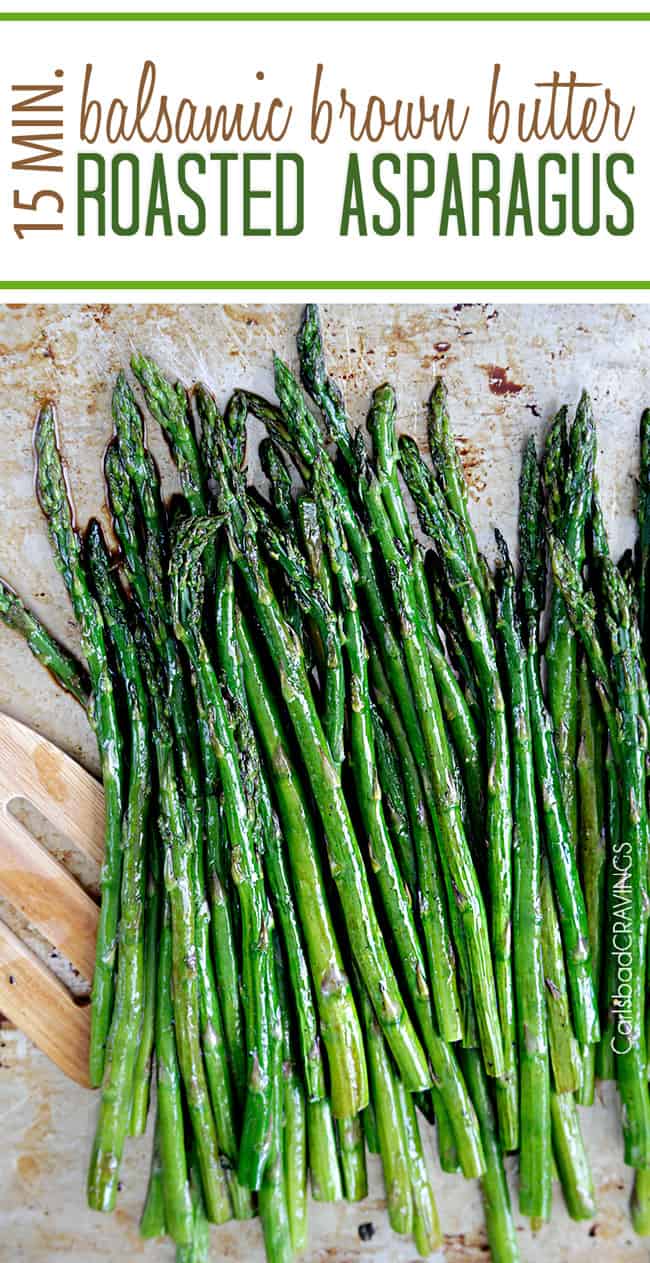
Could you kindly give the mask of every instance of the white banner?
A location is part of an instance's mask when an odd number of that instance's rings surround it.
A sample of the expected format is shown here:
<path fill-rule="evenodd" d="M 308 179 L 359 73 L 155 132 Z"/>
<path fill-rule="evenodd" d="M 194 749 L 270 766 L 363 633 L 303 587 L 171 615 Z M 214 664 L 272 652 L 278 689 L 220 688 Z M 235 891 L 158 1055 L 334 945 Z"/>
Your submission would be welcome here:
<path fill-rule="evenodd" d="M 430 21 L 421 16 L 413 20 L 53 21 L 3 22 L 0 91 L 0 282 L 5 283 L 170 283 L 181 286 L 362 285 L 581 283 L 650 282 L 650 165 L 648 139 L 647 21 Z"/>

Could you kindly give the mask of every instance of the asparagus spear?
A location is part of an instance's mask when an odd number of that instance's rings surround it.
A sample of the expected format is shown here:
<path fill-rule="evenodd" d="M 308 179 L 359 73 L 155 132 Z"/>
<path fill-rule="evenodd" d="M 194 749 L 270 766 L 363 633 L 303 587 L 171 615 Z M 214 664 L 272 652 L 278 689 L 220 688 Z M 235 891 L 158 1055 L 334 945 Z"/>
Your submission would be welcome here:
<path fill-rule="evenodd" d="M 363 635 L 360 625 L 346 540 L 339 528 L 337 517 L 337 499 L 324 461 L 319 461 L 313 470 L 312 485 L 319 508 L 329 549 L 332 569 L 337 576 L 343 609 L 351 684 L 352 708 L 350 723 L 358 786 L 362 787 L 361 812 L 372 841 L 374 866 L 383 865 L 378 871 L 385 908 L 394 908 L 389 914 L 391 927 L 400 944 L 400 953 L 411 998 L 438 1083 L 442 1091 L 449 1094 L 450 1106 L 457 1123 L 459 1152 L 465 1173 L 474 1174 L 483 1167 L 474 1120 L 464 1087 L 450 1053 L 433 1028 L 430 1003 L 422 985 L 426 977 L 408 907 L 400 909 L 396 898 L 398 874 L 390 853 L 390 841 L 386 836 L 375 796 L 371 736 L 368 723 L 368 695 Z M 394 875 L 387 881 L 391 868 Z"/>
<path fill-rule="evenodd" d="M 131 366 L 144 391 L 147 405 L 151 414 L 160 426 L 171 448 L 173 457 L 179 471 L 182 490 L 188 502 L 192 514 L 204 514 L 207 509 L 207 496 L 206 479 L 197 441 L 191 426 L 187 395 L 180 383 L 172 387 L 152 359 L 137 351 L 131 358 Z"/>
<path fill-rule="evenodd" d="M 337 1120 L 337 1133 L 341 1167 L 345 1196 L 348 1201 L 360 1201 L 366 1197 L 368 1191 L 363 1123 L 358 1114 L 353 1118 Z"/>
<path fill-rule="evenodd" d="M 619 870 L 612 907 L 616 919 L 611 929 L 621 926 L 625 941 L 625 960 L 617 966 L 618 1007 L 624 1007 L 623 1023 L 617 1021 L 614 1047 L 617 1081 L 623 1105 L 623 1125 L 626 1163 L 641 1168 L 650 1165 L 650 1099 L 645 1068 L 644 997 L 648 908 L 647 885 L 648 827 L 646 800 L 646 777 L 644 753 L 639 738 L 639 705 L 637 673 L 630 634 L 631 610 L 628 590 L 616 567 L 610 562 L 604 562 L 604 587 L 609 603 L 606 619 L 612 666 L 608 668 L 604 651 L 597 634 L 594 596 L 585 590 L 581 578 L 561 544 L 553 540 L 551 552 L 552 568 L 567 604 L 568 612 L 584 645 L 607 720 L 612 747 L 620 781 L 621 839 L 616 866 Z"/>
<path fill-rule="evenodd" d="M 409 1156 L 398 1079 L 393 1068 L 379 1023 L 366 996 L 361 993 L 360 1004 L 365 1030 L 368 1059 L 386 1194 L 388 1216 L 392 1229 L 401 1234 L 409 1234 L 413 1227 L 413 1200 L 409 1164 Z"/>
<path fill-rule="evenodd" d="M 171 906 L 167 895 L 164 900 L 159 952 L 155 1038 L 157 1073 L 157 1121 L 160 1149 L 162 1181 L 167 1231 L 177 1245 L 189 1245 L 192 1235 L 192 1207 L 186 1156 L 181 1079 L 175 1039 L 172 991 L 173 956 Z"/>
<path fill-rule="evenodd" d="M 276 975 L 279 995 L 282 1038 L 282 1099 L 284 1116 L 282 1142 L 282 1152 L 287 1208 L 292 1247 L 295 1253 L 300 1253 L 306 1248 L 308 1237 L 308 1208 L 307 1185 L 308 1170 L 307 1147 L 307 1112 L 304 1089 L 296 1067 L 293 1035 L 287 995 L 285 973 L 279 945 L 276 937 L 275 944 Z"/>
<path fill-rule="evenodd" d="M 450 423 L 447 404 L 447 392 L 442 379 L 438 378 L 434 386 L 429 403 L 429 416 L 428 433 L 430 450 L 435 473 L 439 484 L 444 493 L 449 508 L 460 524 L 467 563 L 474 583 L 481 595 L 487 614 L 490 606 L 483 565 L 479 556 L 474 533 L 468 511 L 467 486 Z"/>
<path fill-rule="evenodd" d="M 593 976 L 586 909 L 565 811 L 559 766 L 551 720 L 543 699 L 536 646 L 536 628 L 529 627 L 528 675 L 533 727 L 533 741 L 536 770 L 544 821 L 545 836 L 553 878 L 565 955 L 574 1027 L 579 1042 L 584 1045 L 594 1042 L 599 1038 L 598 1010 Z"/>
<path fill-rule="evenodd" d="M 449 1114 L 441 1098 L 437 1097 L 432 1093 L 432 1097 L 435 1101 L 435 1122 L 439 1161 L 442 1171 L 449 1174 L 456 1174 L 460 1169 L 454 1132 Z"/>
<path fill-rule="evenodd" d="M 575 851 L 578 844 L 578 814 L 576 772 L 576 761 L 578 749 L 578 691 L 576 661 L 576 639 L 560 592 L 555 587 L 552 594 L 549 626 L 545 649 L 548 703 L 552 719 L 566 815 L 571 845 Z M 561 501 L 562 508 L 552 508 L 556 521 L 553 529 L 563 540 L 568 553 L 578 569 L 583 565 L 585 554 L 585 526 L 591 508 L 595 457 L 596 435 L 589 396 L 583 391 L 568 440 L 568 466 L 561 467 L 562 453 L 552 452 L 558 466 L 553 477 L 556 501 Z M 552 476 L 547 470 L 547 484 Z"/>
<path fill-rule="evenodd" d="M 99 916 L 95 967 L 91 996 L 91 1027 L 89 1069 L 91 1083 L 97 1087 L 103 1079 L 106 1044 L 113 1009 L 115 952 L 119 910 L 121 871 L 121 822 L 123 799 L 122 743 L 116 709 L 101 612 L 89 590 L 79 539 L 75 526 L 59 449 L 54 407 L 48 403 L 39 411 L 34 438 L 37 489 L 41 506 L 48 520 L 48 528 L 57 566 L 64 580 L 81 633 L 82 649 L 88 665 L 92 694 L 89 715 L 98 743 L 106 808 L 105 852 L 100 881 L 102 899 Z"/>
<path fill-rule="evenodd" d="M 133 1078 L 133 1089 L 130 1122 L 130 1134 L 136 1136 L 144 1134 L 148 1116 L 155 1033 L 156 979 L 160 924 L 161 898 L 158 850 L 160 845 L 154 829 L 150 828 L 145 863 L 148 868 L 144 909 L 144 1007 Z"/>
<path fill-rule="evenodd" d="M 589 667 L 583 657 L 578 667 L 579 735 L 577 766 L 580 830 L 580 859 L 590 939 L 594 982 L 597 994 L 600 994 L 604 908 L 605 866 L 606 857 L 604 785 L 605 773 L 602 718 L 589 677 Z M 589 1105 L 593 1103 L 595 1074 L 596 1046 L 592 1044 L 583 1050 L 581 1084 L 578 1099 L 580 1104 Z"/>
<path fill-rule="evenodd" d="M 433 671 L 440 694 L 441 704 L 460 763 L 474 832 L 482 837 L 484 796 L 482 761 L 479 736 L 474 719 L 463 693 L 444 654 L 438 632 L 421 550 L 415 541 L 398 478 L 399 451 L 396 435 L 396 400 L 392 391 L 385 391 L 380 402 L 377 395 L 368 418 L 368 427 L 372 436 L 376 472 L 382 488 L 382 496 L 396 536 L 410 555 L 413 572 L 413 580 L 424 632 L 427 638 Z"/>
<path fill-rule="evenodd" d="M 566 514 L 566 486 L 570 463 L 568 416 L 568 409 L 564 404 L 557 412 L 550 425 L 546 438 L 540 472 L 542 486 L 545 498 L 547 517 L 552 530 L 557 533 L 563 524 Z"/>
<path fill-rule="evenodd" d="M 589 1219 L 594 1217 L 596 1210 L 593 1182 L 590 1165 L 584 1146 L 574 1094 L 560 1094 L 551 1090 L 551 1108 L 553 1151 L 565 1201 L 570 1217 L 575 1220 Z"/>
<path fill-rule="evenodd" d="M 640 424 L 640 466 L 637 514 L 638 524 L 638 575 L 639 621 L 645 655 L 648 659 L 650 643 L 649 581 L 648 570 L 650 563 L 650 409 L 644 409 Z"/>
<path fill-rule="evenodd" d="M 105 466 L 114 519 L 144 619 L 149 626 L 168 693 L 183 786 L 188 808 L 186 821 L 191 832 L 196 945 L 199 958 L 200 1013 L 203 1048 L 213 1109 L 223 1150 L 234 1159 L 236 1147 L 232 1116 L 230 1073 L 226 1060 L 222 1021 L 210 951 L 210 914 L 207 899 L 203 846 L 205 828 L 208 855 L 219 849 L 218 824 L 214 801 L 204 800 L 195 735 L 197 731 L 206 783 L 212 787 L 216 780 L 216 764 L 204 716 L 194 716 L 178 652 L 171 630 L 167 586 L 167 529 L 157 469 L 144 444 L 144 424 L 127 381 L 121 373 L 117 378 L 112 404 L 118 449 Z M 221 900 L 215 941 L 224 953 L 217 958 L 222 985 L 224 1021 L 236 1092 L 240 1099 L 243 1091 L 242 1032 L 238 1000 L 238 979 L 227 912 Z M 250 1198 L 233 1183 L 233 1196 L 238 1217 L 250 1216 Z M 140 541 L 129 484 L 137 494 L 143 527 Z M 197 508 L 198 490 L 190 502 Z M 228 994 L 223 990 L 226 982 L 230 984 Z"/>
<path fill-rule="evenodd" d="M 269 1030 L 272 1019 L 272 965 L 271 918 L 256 846 L 254 787 L 248 782 L 245 789 L 231 721 L 201 630 L 204 583 L 201 556 L 221 526 L 221 519 L 196 517 L 182 524 L 176 538 L 170 570 L 172 608 L 176 635 L 187 651 L 210 728 L 211 741 L 219 767 L 224 793 L 224 805 L 231 842 L 233 879 L 238 889 L 242 918 L 244 985 L 248 1063 L 248 1086 L 239 1156 L 238 1175 L 240 1182 L 252 1189 L 259 1189 L 268 1156 L 269 1126 L 272 1106 L 271 1047 Z"/>
<path fill-rule="evenodd" d="M 522 568 L 521 577 L 522 603 L 524 614 L 527 680 L 529 699 L 541 692 L 539 681 L 539 621 L 545 602 L 546 584 L 545 544 L 542 513 L 541 480 L 533 437 L 525 444 L 520 481 L 519 537 Z M 541 863 L 542 949 L 550 1056 L 556 1089 L 562 1092 L 572 1092 L 578 1087 L 580 1075 L 579 1052 L 572 1028 L 562 940 L 547 855 L 543 853 Z M 559 422 L 557 431 L 561 436 L 561 426 Z"/>
<path fill-rule="evenodd" d="M 569 1093 L 578 1090 L 581 1079 L 580 1050 L 573 1031 L 561 935 L 547 856 L 543 853 L 541 868 L 542 955 L 545 987 L 549 1050 L 554 1083 L 558 1093 Z"/>
<path fill-rule="evenodd" d="M 345 672 L 340 635 L 333 635 L 327 643 L 321 643 L 320 668 L 325 677 L 324 688 L 322 685 L 324 727 L 334 762 L 340 765 L 344 757 L 345 691 Z M 319 523 L 317 505 L 312 498 L 303 493 L 297 500 L 297 522 L 302 546 L 313 582 L 320 590 L 328 606 L 333 610 L 333 582 Z"/>
<path fill-rule="evenodd" d="M 646 1237 L 650 1235 L 650 1170 L 635 1170 L 634 1181 L 630 1207 L 630 1213 L 633 1226 L 637 1235 Z"/>
<path fill-rule="evenodd" d="M 222 448 L 219 491 L 220 507 L 226 511 L 229 542 L 234 560 L 244 580 L 263 633 L 278 670 L 283 697 L 298 740 L 314 796 L 321 814 L 329 849 L 331 871 L 341 898 L 353 952 L 370 990 L 393 1051 L 412 1090 L 426 1085 L 428 1077 L 424 1055 L 406 1010 L 379 930 L 362 859 L 337 771 L 328 748 L 305 669 L 303 652 L 281 615 L 258 549 L 254 524 L 224 444 Z"/>
<path fill-rule="evenodd" d="M 338 1155 L 335 1124 L 329 1099 L 325 1097 L 321 1100 L 307 1103 L 307 1122 L 310 1180 L 312 1196 L 315 1201 L 335 1202 L 343 1199 L 343 1184 Z"/>
<path fill-rule="evenodd" d="M 425 1157 L 413 1097 L 405 1092 L 402 1082 L 398 1081 L 398 1096 L 407 1151 L 413 1204 L 413 1234 L 416 1247 L 421 1257 L 426 1258 L 440 1246 L 442 1238 L 437 1208 Z"/>
<path fill-rule="evenodd" d="M 612 746 L 610 740 L 606 758 L 607 863 L 604 934 L 607 947 L 602 975 L 601 1006 L 603 1017 L 600 1042 L 597 1047 L 596 1064 L 597 1077 L 604 1080 L 615 1080 L 616 1074 L 613 1046 L 617 988 L 617 962 L 614 953 L 609 949 L 615 915 L 616 885 L 620 876 L 616 871 L 616 857 L 620 850 L 621 838 L 620 791 Z"/>
<path fill-rule="evenodd" d="M 419 612 L 410 580 L 410 570 L 395 540 L 384 510 L 378 485 L 370 478 L 363 490 L 364 504 L 368 510 L 379 546 L 393 582 L 392 598 L 401 618 L 402 643 L 406 657 L 413 694 L 407 682 L 406 692 L 399 693 L 406 723 L 409 697 L 415 697 L 421 728 L 417 736 L 421 749 L 423 734 L 427 741 L 429 771 L 436 790 L 437 812 L 445 839 L 445 857 L 453 874 L 473 963 L 473 975 L 487 1059 L 491 1069 L 501 1071 L 503 1058 L 482 899 L 461 822 L 459 805 L 451 771 L 449 751 L 438 697 L 419 618 Z M 328 482 L 353 552 L 357 555 L 352 540 L 354 532 L 349 530 L 349 508 L 323 447 L 318 429 L 309 417 L 297 384 L 285 365 L 276 358 L 276 387 L 282 406 L 282 416 L 289 439 L 304 465 L 317 465 L 320 476 Z M 397 660 L 387 654 L 393 668 L 402 659 L 398 649 Z M 370 602 L 370 585 L 367 578 L 363 588 Z M 378 623 L 386 624 L 382 603 L 382 613 Z M 412 725 L 408 737 L 412 741 Z"/>
<path fill-rule="evenodd" d="M 507 722 L 493 639 L 486 614 L 481 590 L 477 587 L 466 559 L 467 533 L 462 537 L 437 485 L 426 469 L 414 441 L 403 437 L 400 446 L 403 473 L 416 504 L 421 524 L 434 541 L 451 583 L 463 593 L 461 611 L 482 697 L 486 721 L 488 869 L 492 901 L 491 932 L 504 1058 L 504 1065 L 497 1093 L 500 1127 L 505 1148 L 517 1148 L 517 1080 L 511 938 L 512 882 L 512 828 L 510 794 L 510 764 Z"/>
<path fill-rule="evenodd" d="M 337 582 L 342 611 L 350 703 L 348 719 L 354 782 L 360 817 L 369 845 L 369 864 L 375 876 L 390 929 L 424 1045 L 432 1058 L 438 1055 L 438 1038 L 434 1030 L 431 998 L 426 967 L 415 924 L 410 898 L 399 869 L 386 823 L 376 766 L 367 673 L 367 651 L 354 586 L 354 580 L 349 554 L 326 483 L 316 479 L 314 489 L 319 507 L 332 570 Z"/>
<path fill-rule="evenodd" d="M 443 568 L 437 556 L 434 548 L 429 548 L 425 555 L 425 573 L 435 616 L 439 625 L 444 630 L 445 650 L 477 730 L 482 731 L 482 711 L 474 667 L 468 649 L 465 633 L 454 592 L 449 588 Z"/>
<path fill-rule="evenodd" d="M 259 458 L 262 469 L 269 483 L 270 498 L 279 524 L 288 528 L 294 524 L 294 507 L 292 495 L 292 484 L 291 475 L 287 466 L 280 448 L 268 437 L 262 440 L 259 447 Z"/>
<path fill-rule="evenodd" d="M 223 1222 L 230 1218 L 231 1210 L 227 1183 L 220 1163 L 217 1134 L 202 1051 L 200 1023 L 200 986 L 197 965 L 195 902 L 195 868 L 192 839 L 178 785 L 169 707 L 149 644 L 142 629 L 138 634 L 139 654 L 144 666 L 154 721 L 153 743 L 156 755 L 159 798 L 159 830 L 164 852 L 164 880 L 169 899 L 171 928 L 171 990 L 176 1049 L 200 1168 L 207 1215 L 211 1222 Z M 167 1040 L 168 1009 L 161 1029 L 168 1071 L 173 1077 L 173 1064 Z M 178 1125 L 174 1111 L 178 1104 L 175 1090 L 169 1104 L 171 1135 L 178 1137 Z M 168 996 L 161 990 L 161 999 L 168 1007 Z M 158 1079 L 160 1095 L 160 1065 Z"/>
<path fill-rule="evenodd" d="M 88 707 L 90 699 L 90 685 L 86 671 L 68 651 L 61 645 L 4 580 L 0 578 L 0 619 L 5 625 L 18 632 L 25 640 L 34 656 L 48 669 L 58 683 L 78 701 L 84 708 Z"/>
<path fill-rule="evenodd" d="M 259 1196 L 259 1206 L 267 1257 L 279 1263 L 290 1263 L 294 1256 L 290 1210 L 287 1192 L 283 1146 L 284 1086 L 282 1074 L 283 1046 L 283 1028 L 282 1001 L 274 968 L 275 987 L 272 1004 L 271 1057 L 272 1094 L 269 1127 L 268 1159 L 265 1165 Z M 274 950 L 274 963 L 277 958 Z"/>
<path fill-rule="evenodd" d="M 418 907 L 431 978 L 437 981 L 432 990 L 440 1034 L 448 1042 L 454 1042 L 462 1036 L 464 1027 L 456 979 L 456 961 L 450 933 L 444 891 L 438 865 L 437 845 L 430 817 L 430 805 L 423 794 L 421 781 L 402 721 L 395 704 L 375 646 L 369 642 L 370 671 L 375 701 L 392 736 L 401 762 L 412 837 L 417 857 Z"/>
<path fill-rule="evenodd" d="M 497 587 L 497 626 L 502 636 L 510 693 L 511 735 L 514 770 L 513 814 L 514 818 L 514 895 L 513 916 L 516 927 L 514 958 L 520 1077 L 520 1112 L 521 1116 L 519 1204 L 521 1212 L 538 1222 L 550 1218 L 552 1191 L 549 1060 L 547 1039 L 541 928 L 542 920 L 540 889 L 540 834 L 536 800 L 530 712 L 525 656 L 515 601 L 515 580 L 505 541 L 498 535 L 501 563 Z"/>
<path fill-rule="evenodd" d="M 273 806 L 265 773 L 261 766 L 252 730 L 234 618 L 234 576 L 231 564 L 226 559 L 225 572 L 220 571 L 216 627 L 217 657 L 232 708 L 236 714 L 240 749 L 247 749 L 246 776 L 253 779 L 258 791 L 257 817 L 260 834 L 260 849 L 268 881 L 272 907 L 280 926 L 297 1017 L 302 1067 L 309 1099 L 319 1099 L 326 1094 L 321 1052 L 319 1026 L 301 929 L 297 917 L 293 891 L 284 855 L 285 841 L 277 815 Z"/>
<path fill-rule="evenodd" d="M 345 708 L 345 680 L 341 634 L 330 600 L 326 598 L 319 581 L 313 578 L 299 549 L 289 535 L 276 529 L 265 514 L 253 504 L 253 511 L 257 521 L 258 535 L 268 559 L 279 564 L 284 573 L 291 597 L 304 613 L 310 617 L 316 627 L 322 647 L 323 696 L 322 723 L 333 760 L 340 765 L 344 756 L 343 735 Z M 291 610 L 286 610 L 286 618 L 290 618 Z"/>
<path fill-rule="evenodd" d="M 345 973 L 327 900 L 318 850 L 315 821 L 289 753 L 277 706 L 269 688 L 248 623 L 239 611 L 236 615 L 236 628 L 248 698 L 273 782 L 294 878 L 294 887 L 318 1003 L 321 1031 L 328 1056 L 333 1104 L 336 1117 L 346 1117 L 356 1114 L 367 1098 L 367 1078 L 360 1028 L 348 979 Z"/>
<path fill-rule="evenodd" d="M 122 863 L 118 958 L 114 1005 L 106 1053 L 100 1108 L 88 1174 L 88 1203 L 94 1210 L 112 1211 L 116 1203 L 122 1153 L 129 1124 L 135 1066 L 144 1012 L 144 929 L 143 918 L 146 840 L 150 797 L 150 742 L 147 697 L 135 643 L 129 628 L 121 595 L 111 574 L 109 554 L 99 522 L 93 519 L 88 526 L 86 538 L 86 556 L 93 589 L 115 654 L 128 703 L 129 741 L 129 769 L 127 798 L 122 831 Z"/>
<path fill-rule="evenodd" d="M 160 1126 L 158 1116 L 156 1120 L 148 1186 L 145 1202 L 140 1221 L 140 1235 L 145 1239 L 150 1239 L 165 1236 L 167 1231 L 162 1173 L 162 1165 L 160 1143 Z"/>
<path fill-rule="evenodd" d="M 481 1129 L 481 1136 L 486 1162 L 486 1169 L 481 1181 L 481 1191 L 483 1200 L 489 1246 L 494 1263 L 518 1263 L 520 1256 L 514 1224 L 512 1219 L 509 1193 L 503 1163 L 503 1155 L 489 1093 L 488 1084 L 480 1054 L 475 1049 L 463 1049 L 460 1054 L 462 1066 L 479 1120 Z"/>
<path fill-rule="evenodd" d="M 417 888 L 417 872 L 415 852 L 411 834 L 404 786 L 398 763 L 397 753 L 391 738 L 375 705 L 371 703 L 371 716 L 376 763 L 386 818 L 399 862 L 401 873 L 412 898 Z"/>

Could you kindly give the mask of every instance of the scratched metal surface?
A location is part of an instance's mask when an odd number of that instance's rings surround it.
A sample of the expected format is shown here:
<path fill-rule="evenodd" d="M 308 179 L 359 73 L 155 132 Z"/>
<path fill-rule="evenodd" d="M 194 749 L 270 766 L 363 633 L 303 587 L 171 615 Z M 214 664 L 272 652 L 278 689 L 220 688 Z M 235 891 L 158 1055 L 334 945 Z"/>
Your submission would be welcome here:
<path fill-rule="evenodd" d="M 445 375 L 472 496 L 472 509 L 481 543 L 488 548 L 494 523 L 513 538 L 520 450 L 528 433 L 539 434 L 559 402 L 574 403 L 583 384 L 591 390 L 599 425 L 599 465 L 604 505 L 617 551 L 631 541 L 638 418 L 650 395 L 647 349 L 650 339 L 650 308 L 642 306 L 355 306 L 324 307 L 326 335 L 333 367 L 343 384 L 353 420 L 362 422 L 371 389 L 388 377 L 400 393 L 401 426 L 425 440 L 424 402 L 435 374 Z M 136 345 L 153 354 L 165 369 L 188 381 L 203 377 L 223 402 L 236 383 L 271 391 L 271 349 L 292 360 L 299 308 L 292 306 L 25 306 L 0 308 L 0 569 L 69 646 L 78 642 L 61 581 L 54 568 L 32 485 L 31 426 L 39 401 L 50 394 L 59 402 L 62 439 L 80 520 L 104 510 L 100 459 L 110 432 L 110 380 Z M 0 1028 L 0 1260 L 51 1263 L 59 1260 L 173 1259 L 170 1248 L 138 1240 L 137 1220 L 147 1176 L 148 1144 L 132 1144 L 125 1160 L 120 1208 L 110 1220 L 90 1213 L 84 1206 L 84 1175 L 96 1107 L 94 1097 L 69 1083 L 14 1030 Z M 635 1238 L 626 1216 L 630 1181 L 623 1165 L 616 1109 L 610 1091 L 582 1117 L 598 1190 L 599 1212 L 593 1224 L 572 1225 L 556 1192 L 552 1224 L 534 1237 L 519 1223 L 523 1260 L 640 1263 L 648 1258 L 648 1245 Z M 0 707 L 29 723 L 96 770 L 92 735 L 74 702 L 62 695 L 17 639 L 0 628 Z M 383 1208 L 381 1181 L 375 1163 L 371 1173 L 371 1197 L 363 1206 L 312 1206 L 309 1261 L 405 1263 L 415 1259 L 415 1247 L 390 1233 Z M 431 1154 L 445 1242 L 439 1258 L 455 1263 L 487 1258 L 478 1187 L 442 1174 Z M 256 1263 L 263 1258 L 259 1225 L 228 1225 L 214 1233 L 214 1257 Z M 164 445 L 155 431 L 149 436 L 169 490 L 175 485 Z M 378 1230 L 371 1242 L 361 1243 L 357 1226 L 371 1220 Z"/>

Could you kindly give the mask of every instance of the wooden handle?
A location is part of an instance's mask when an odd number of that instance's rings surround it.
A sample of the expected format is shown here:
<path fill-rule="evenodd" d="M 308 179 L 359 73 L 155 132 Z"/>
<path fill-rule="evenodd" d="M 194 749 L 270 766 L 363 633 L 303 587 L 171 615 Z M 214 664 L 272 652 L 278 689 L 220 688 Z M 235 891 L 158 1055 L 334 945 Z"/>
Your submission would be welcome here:
<path fill-rule="evenodd" d="M 60 981 L 4 923 L 0 920 L 0 1010 L 46 1055 L 66 1074 L 80 1085 L 89 1088 L 88 1063 L 90 1028 L 90 1008 L 77 1005 Z"/>
<path fill-rule="evenodd" d="M 76 849 L 100 866 L 103 858 L 104 844 L 104 797 L 101 785 L 73 759 L 37 733 L 5 714 L 0 714 L 0 802 L 7 804 L 20 796 L 33 804 L 55 828 L 65 835 Z"/>
<path fill-rule="evenodd" d="M 98 915 L 97 906 L 73 877 L 62 866 L 4 806 L 0 806 L 0 894 L 22 913 L 33 926 L 78 969 L 88 982 L 93 976 Z"/>

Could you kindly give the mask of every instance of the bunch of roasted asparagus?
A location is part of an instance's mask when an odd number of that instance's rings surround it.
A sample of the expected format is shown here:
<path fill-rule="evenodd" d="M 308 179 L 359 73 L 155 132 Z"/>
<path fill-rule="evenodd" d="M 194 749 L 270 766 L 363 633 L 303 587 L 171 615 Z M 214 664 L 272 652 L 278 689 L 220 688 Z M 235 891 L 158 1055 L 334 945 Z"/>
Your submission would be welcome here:
<path fill-rule="evenodd" d="M 441 1168 L 481 1180 L 490 1248 L 497 1263 L 519 1258 L 502 1155 L 519 1152 L 519 1208 L 537 1230 L 550 1216 L 554 1174 L 573 1218 L 595 1215 L 594 1193 L 576 1105 L 593 1103 L 595 1078 L 617 1080 L 626 1160 L 637 1171 L 632 1215 L 638 1232 L 650 1232 L 650 1101 L 646 1052 L 647 756 L 650 703 L 644 658 L 650 633 L 650 422 L 643 418 L 638 548 L 617 566 L 610 558 L 595 474 L 596 436 L 589 398 L 583 394 L 571 426 L 563 408 L 550 427 L 540 465 L 531 439 L 525 448 L 520 488 L 519 576 L 500 534 L 494 572 L 477 547 L 441 381 L 429 404 L 429 464 L 409 436 L 397 437 L 395 395 L 388 385 L 374 391 L 366 436 L 350 428 L 341 392 L 326 370 L 318 311 L 308 306 L 297 338 L 303 389 L 286 364 L 275 359 L 275 403 L 239 389 L 222 412 L 206 387 L 171 386 L 147 357 L 135 354 L 131 366 L 177 465 L 182 493 L 166 506 L 134 393 L 121 373 L 113 394 L 114 435 L 105 454 L 105 479 L 120 554 L 113 557 L 97 520 L 80 537 L 71 508 L 52 405 L 40 410 L 35 437 L 38 494 L 79 627 L 87 671 L 70 658 L 6 585 L 0 591 L 0 614 L 84 707 L 97 736 L 106 801 L 106 848 L 92 1005 L 91 1078 L 102 1094 L 88 1180 L 88 1203 L 98 1211 L 114 1209 L 125 1138 L 145 1131 L 150 1095 L 156 1096 L 153 1158 L 141 1232 L 172 1237 L 182 1261 L 206 1258 L 208 1223 L 260 1215 L 269 1260 L 283 1263 L 307 1246 L 307 1181 L 315 1198 L 362 1200 L 367 1190 L 365 1148 L 381 1156 L 390 1223 L 426 1256 L 440 1241 L 438 1218 L 420 1131 L 420 1116 L 435 1122 Z M 259 451 L 268 493 L 246 485 L 245 442 L 249 415 L 267 429 Z M 427 544 L 416 539 L 405 487 Z"/>

